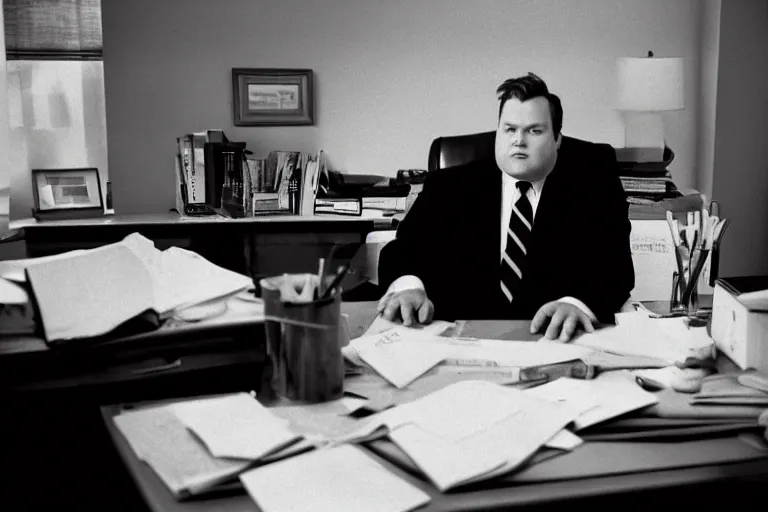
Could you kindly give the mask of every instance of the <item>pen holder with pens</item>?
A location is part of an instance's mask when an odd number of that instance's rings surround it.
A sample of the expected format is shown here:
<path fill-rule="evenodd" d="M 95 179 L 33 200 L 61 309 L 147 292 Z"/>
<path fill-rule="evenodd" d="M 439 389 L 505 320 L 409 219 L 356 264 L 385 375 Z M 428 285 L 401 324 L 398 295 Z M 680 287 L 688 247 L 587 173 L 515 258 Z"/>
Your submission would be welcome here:
<path fill-rule="evenodd" d="M 312 294 L 302 298 L 299 290 L 305 290 L 309 286 L 316 290 L 317 276 L 310 274 L 285 274 L 260 280 L 265 311 L 265 330 L 269 363 L 265 377 L 267 388 L 263 390 L 268 399 L 281 398 L 297 401 L 315 403 L 341 398 L 343 391 L 344 366 L 342 353 L 343 327 L 341 323 L 341 293 L 332 293 L 329 297 L 319 298 Z M 295 295 L 287 297 L 291 289 Z"/>
<path fill-rule="evenodd" d="M 709 273 L 709 284 L 713 285 L 716 278 L 719 259 L 720 243 L 730 221 L 719 217 L 719 206 L 716 201 L 711 201 L 709 209 L 704 208 L 700 211 L 686 212 L 686 221 L 682 227 L 670 210 L 666 212 L 667 221 L 672 235 L 677 269 L 673 275 L 672 290 L 670 304 L 670 314 L 677 316 L 686 316 L 691 319 L 705 320 L 712 312 L 699 307 L 698 286 L 708 259 L 710 264 Z"/>

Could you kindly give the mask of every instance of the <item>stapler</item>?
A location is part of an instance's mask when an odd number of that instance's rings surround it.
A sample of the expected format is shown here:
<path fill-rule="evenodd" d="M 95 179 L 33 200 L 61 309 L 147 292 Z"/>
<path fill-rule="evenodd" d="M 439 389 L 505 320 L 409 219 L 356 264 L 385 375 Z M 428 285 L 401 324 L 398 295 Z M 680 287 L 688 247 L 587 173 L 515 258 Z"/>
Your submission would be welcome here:
<path fill-rule="evenodd" d="M 598 369 L 595 365 L 590 365 L 579 359 L 550 364 L 521 368 L 520 373 L 520 382 L 542 381 L 542 383 L 552 381 L 562 377 L 567 377 L 581 379 L 592 379 L 596 377 L 598 373 Z"/>

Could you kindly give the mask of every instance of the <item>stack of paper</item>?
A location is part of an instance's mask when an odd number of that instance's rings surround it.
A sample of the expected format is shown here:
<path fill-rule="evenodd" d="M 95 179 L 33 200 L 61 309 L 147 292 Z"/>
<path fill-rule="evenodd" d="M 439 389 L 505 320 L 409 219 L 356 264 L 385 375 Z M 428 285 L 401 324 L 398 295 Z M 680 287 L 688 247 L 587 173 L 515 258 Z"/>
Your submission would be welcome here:
<path fill-rule="evenodd" d="M 448 338 L 402 326 L 398 326 L 381 333 L 362 336 L 351 341 L 344 351 L 345 356 L 353 361 L 361 360 L 398 388 L 405 387 L 425 373 L 442 362 L 455 365 L 473 366 L 523 367 L 540 365 L 587 358 L 594 350 L 580 346 L 546 341 L 534 342 Z"/>
<path fill-rule="evenodd" d="M 255 464 L 276 460 L 312 448 L 287 428 L 287 422 L 276 418 L 260 406 L 256 400 L 245 393 L 217 398 L 197 400 L 124 412 L 114 417 L 114 422 L 138 457 L 149 465 L 177 498 L 202 493 L 235 476 Z"/>
<path fill-rule="evenodd" d="M 24 265 L 39 309 L 46 340 L 52 342 L 94 337 L 106 334 L 128 321 L 148 312 L 153 312 L 161 318 L 165 318 L 182 308 L 231 295 L 252 285 L 252 278 L 216 266 L 195 253 L 178 248 L 158 251 L 150 240 L 134 232 L 120 242 L 86 251 L 68 253 L 57 258 L 26 259 Z"/>
<path fill-rule="evenodd" d="M 335 447 L 322 449 L 243 473 L 240 478 L 249 493 L 263 512 L 309 512 L 314 511 L 355 512 L 407 512 L 430 502 L 429 495 L 388 471 L 357 447 L 349 444 Z"/>
<path fill-rule="evenodd" d="M 641 356 L 654 358 L 667 365 L 671 365 L 684 362 L 687 358 L 702 359 L 712 359 L 715 353 L 714 342 L 708 335 L 705 327 L 688 327 L 683 317 L 667 318 L 651 318 L 643 312 L 617 314 L 617 326 L 598 329 L 591 333 L 583 333 L 572 342 L 576 345 L 622 355 Z"/>
<path fill-rule="evenodd" d="M 424 397 L 371 416 L 360 430 L 337 441 L 353 441 L 366 438 L 379 429 L 386 428 L 390 437 L 442 492 L 465 483 L 494 477 L 516 469 L 575 418 L 578 413 L 569 408 L 524 394 L 522 391 L 483 381 L 464 381 L 446 387 Z"/>

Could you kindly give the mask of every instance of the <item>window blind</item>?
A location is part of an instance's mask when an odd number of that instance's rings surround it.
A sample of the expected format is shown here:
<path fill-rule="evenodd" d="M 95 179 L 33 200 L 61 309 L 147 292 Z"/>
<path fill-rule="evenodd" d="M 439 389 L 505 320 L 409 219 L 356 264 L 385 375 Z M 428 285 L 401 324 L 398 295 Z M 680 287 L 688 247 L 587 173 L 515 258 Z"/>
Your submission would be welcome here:
<path fill-rule="evenodd" d="M 6 54 L 8 60 L 102 60 L 102 43 L 101 0 L 2 0 L 4 19 Z"/>

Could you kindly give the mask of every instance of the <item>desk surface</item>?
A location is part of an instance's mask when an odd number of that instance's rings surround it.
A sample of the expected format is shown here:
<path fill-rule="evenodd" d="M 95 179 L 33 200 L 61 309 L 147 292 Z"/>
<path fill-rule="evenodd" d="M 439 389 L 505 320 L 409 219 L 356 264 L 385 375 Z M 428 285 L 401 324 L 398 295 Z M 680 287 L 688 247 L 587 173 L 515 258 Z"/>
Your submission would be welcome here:
<path fill-rule="evenodd" d="M 759 480 L 764 485 L 768 480 L 768 451 L 760 450 L 747 442 L 748 438 L 735 436 L 731 438 L 702 440 L 683 443 L 649 443 L 644 445 L 636 442 L 588 443 L 595 452 L 592 457 L 604 465 L 623 457 L 636 457 L 640 459 L 636 468 L 630 472 L 596 477 L 544 481 L 529 478 L 516 481 L 514 477 L 462 492 L 439 493 L 431 484 L 391 463 L 373 451 L 369 455 L 379 461 L 388 469 L 429 494 L 433 500 L 424 511 L 495 510 L 545 504 L 562 504 L 564 500 L 612 496 L 643 491 L 668 491 L 681 487 L 685 489 L 714 489 L 717 483 L 727 482 L 731 485 L 742 480 Z M 116 448 L 147 504 L 155 511 L 255 511 L 260 510 L 249 496 L 241 492 L 219 497 L 179 502 L 171 494 L 150 467 L 139 461 L 115 426 L 112 417 L 121 411 L 120 405 L 102 407 L 102 416 Z M 344 304 L 343 309 L 349 316 L 352 337 L 359 335 L 375 316 L 375 302 Z M 529 333 L 529 321 L 515 321 L 511 328 L 520 333 L 519 340 L 531 340 L 538 337 Z M 696 457 L 696 466 L 685 467 L 686 458 Z M 565 460 L 574 454 L 568 454 L 557 458 Z M 697 455 L 707 454 L 703 459 Z"/>
<path fill-rule="evenodd" d="M 375 220 L 377 225 L 382 223 L 391 224 L 391 219 L 371 219 L 361 217 L 338 215 L 270 215 L 232 219 L 217 215 L 194 217 L 187 216 L 183 217 L 173 211 L 163 213 L 144 213 L 108 215 L 85 219 L 68 219 L 39 221 L 33 218 L 15 220 L 10 222 L 9 229 L 29 228 L 36 229 L 57 227 L 86 226 L 122 226 L 168 224 L 212 224 L 216 225 L 227 224 L 275 224 L 308 223 L 324 224 L 331 223 L 364 223 L 373 224 Z"/>
<path fill-rule="evenodd" d="M 319 224 L 330 223 L 373 223 L 373 219 L 351 216 L 327 215 L 311 215 L 305 216 L 291 215 L 262 216 L 243 218 L 227 218 L 220 216 L 188 216 L 182 217 L 174 212 L 143 214 L 119 214 L 93 218 L 37 221 L 33 218 L 22 219 L 10 222 L 9 229 L 27 228 L 38 229 L 57 227 L 69 227 L 131 225 L 206 224 L 220 225 L 225 224 L 272 224 L 315 223 Z"/>

